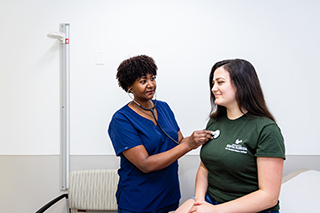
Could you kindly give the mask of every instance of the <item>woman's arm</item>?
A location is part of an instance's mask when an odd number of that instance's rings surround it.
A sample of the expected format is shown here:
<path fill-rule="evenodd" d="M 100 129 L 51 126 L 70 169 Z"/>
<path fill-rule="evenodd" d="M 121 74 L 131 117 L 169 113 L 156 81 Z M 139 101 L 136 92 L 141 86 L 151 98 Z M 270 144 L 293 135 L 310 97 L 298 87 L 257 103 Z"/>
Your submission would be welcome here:
<path fill-rule="evenodd" d="M 205 201 L 205 197 L 207 192 L 208 184 L 208 171 L 204 164 L 203 165 L 202 161 L 201 161 L 197 174 L 196 178 L 195 191 L 195 201 Z"/>
<path fill-rule="evenodd" d="M 165 152 L 149 156 L 148 152 L 143 145 L 140 145 L 124 151 L 122 152 L 127 159 L 143 172 L 147 173 L 160 170 L 168 166 L 193 149 L 194 149 L 205 143 L 210 139 L 212 139 L 212 131 L 201 130 L 199 131 L 194 131 L 190 137 L 183 138 L 183 137 L 180 131 L 178 132 L 180 144 L 169 150 Z"/>
<path fill-rule="evenodd" d="M 214 206 L 204 202 L 195 202 L 195 205 L 191 212 L 199 211 L 200 212 L 210 212 L 217 213 L 215 212 L 239 213 L 258 212 L 272 207 L 277 204 L 280 192 L 282 176 L 284 158 L 258 157 L 257 159 L 258 175 L 258 179 L 259 189 L 256 191 L 232 201 L 217 205 Z"/>
<path fill-rule="evenodd" d="M 183 203 L 175 212 L 176 213 L 185 213 L 193 209 L 195 201 L 201 202 L 205 202 L 205 198 L 207 191 L 208 183 L 207 178 L 208 174 L 208 170 L 207 169 L 202 162 L 201 162 L 197 172 L 195 188 L 195 199 L 190 199 Z"/>

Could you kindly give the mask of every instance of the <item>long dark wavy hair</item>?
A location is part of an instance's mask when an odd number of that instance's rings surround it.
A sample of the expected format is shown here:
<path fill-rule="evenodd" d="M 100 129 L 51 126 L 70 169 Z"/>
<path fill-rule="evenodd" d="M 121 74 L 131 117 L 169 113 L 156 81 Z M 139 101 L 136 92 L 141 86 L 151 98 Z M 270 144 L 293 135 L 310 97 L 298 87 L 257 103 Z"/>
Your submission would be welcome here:
<path fill-rule="evenodd" d="M 230 60 L 226 60 L 220 61 L 214 64 L 211 70 L 209 79 L 210 91 L 211 110 L 210 114 L 210 118 L 217 119 L 222 116 L 226 114 L 226 107 L 215 104 L 215 97 L 212 92 L 213 84 L 213 79 L 214 73 L 217 68 L 222 67 L 230 73 L 231 82 L 236 89 L 236 100 L 240 109 L 240 110 L 244 109 L 248 111 L 247 115 L 257 117 L 265 117 L 269 118 L 274 121 L 275 121 L 274 117 L 270 112 L 266 104 L 261 86 L 255 69 L 251 63 L 245 60 L 241 59 L 234 59 Z"/>

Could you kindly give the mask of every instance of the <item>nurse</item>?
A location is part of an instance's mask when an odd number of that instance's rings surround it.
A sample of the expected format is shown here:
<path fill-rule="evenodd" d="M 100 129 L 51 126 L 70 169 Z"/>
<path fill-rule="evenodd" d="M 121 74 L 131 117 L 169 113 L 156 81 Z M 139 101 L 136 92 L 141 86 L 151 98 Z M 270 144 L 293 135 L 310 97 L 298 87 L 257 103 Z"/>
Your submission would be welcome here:
<path fill-rule="evenodd" d="M 120 178 L 116 195 L 118 204 L 118 212 L 127 213 L 142 212 L 146 212 L 164 213 L 175 210 L 178 206 L 180 197 L 180 193 L 178 173 L 178 159 L 190 151 L 197 148 L 212 138 L 212 131 L 201 130 L 193 132 L 191 136 L 184 138 L 181 132 L 173 112 L 166 102 L 153 100 L 157 87 L 156 83 L 157 67 L 154 61 L 151 57 L 144 55 L 139 55 L 123 61 L 119 66 L 117 70 L 117 78 L 119 86 L 133 97 L 134 100 L 125 105 L 114 114 L 108 128 L 108 132 L 114 148 L 116 155 L 121 157 L 120 168 L 118 172 Z M 154 108 L 154 117 L 151 111 L 145 110 L 141 107 L 148 109 Z M 179 143 L 173 142 L 166 134 Z M 162 127 L 163 131 L 159 128 Z"/>

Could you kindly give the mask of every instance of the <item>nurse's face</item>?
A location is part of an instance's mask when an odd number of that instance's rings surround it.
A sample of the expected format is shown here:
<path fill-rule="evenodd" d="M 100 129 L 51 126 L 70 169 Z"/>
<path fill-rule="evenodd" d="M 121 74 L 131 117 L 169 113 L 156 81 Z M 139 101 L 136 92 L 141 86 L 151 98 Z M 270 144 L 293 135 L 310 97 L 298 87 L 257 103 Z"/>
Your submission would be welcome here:
<path fill-rule="evenodd" d="M 218 105 L 223 106 L 227 108 L 237 107 L 238 105 L 236 99 L 236 90 L 232 83 L 229 72 L 222 67 L 218 67 L 214 72 L 213 81 L 212 93 L 214 94 L 215 98 L 215 103 Z"/>
<path fill-rule="evenodd" d="M 136 101 L 142 101 L 140 102 L 151 100 L 154 96 L 156 88 L 156 76 L 149 73 L 145 75 L 147 76 L 142 76 L 141 78 L 135 79 L 137 80 L 133 83 L 132 88 L 130 91 L 132 92 Z"/>

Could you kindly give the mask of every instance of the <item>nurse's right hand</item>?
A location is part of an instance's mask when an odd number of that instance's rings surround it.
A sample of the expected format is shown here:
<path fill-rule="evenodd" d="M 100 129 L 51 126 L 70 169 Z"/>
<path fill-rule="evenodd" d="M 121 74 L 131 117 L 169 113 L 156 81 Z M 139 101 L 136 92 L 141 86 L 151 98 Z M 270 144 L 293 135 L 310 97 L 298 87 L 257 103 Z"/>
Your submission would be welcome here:
<path fill-rule="evenodd" d="M 191 149 L 195 149 L 209 141 L 213 139 L 213 135 L 212 137 L 213 132 L 209 130 L 195 130 L 189 138 L 188 136 L 188 140 L 185 141 Z"/>

